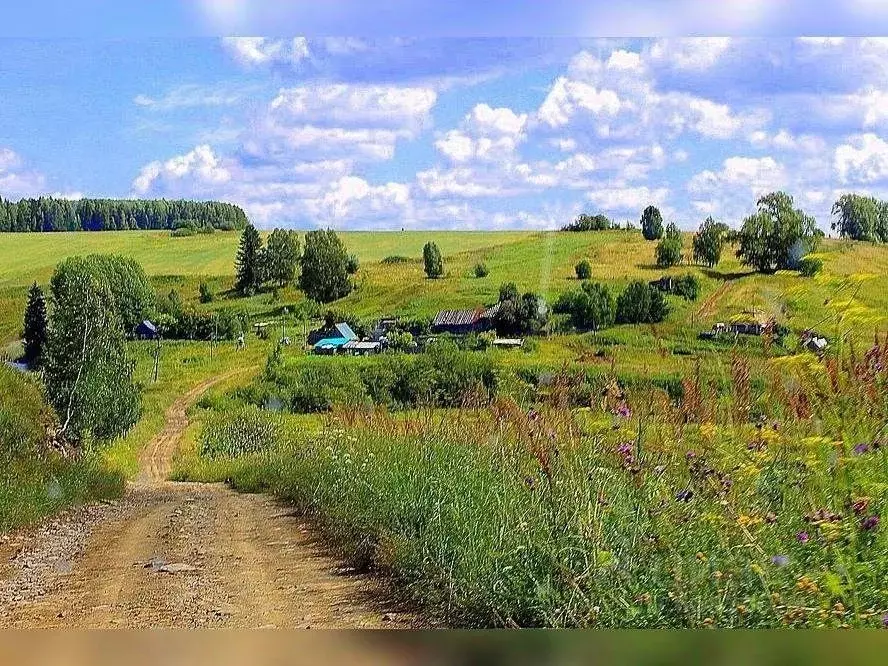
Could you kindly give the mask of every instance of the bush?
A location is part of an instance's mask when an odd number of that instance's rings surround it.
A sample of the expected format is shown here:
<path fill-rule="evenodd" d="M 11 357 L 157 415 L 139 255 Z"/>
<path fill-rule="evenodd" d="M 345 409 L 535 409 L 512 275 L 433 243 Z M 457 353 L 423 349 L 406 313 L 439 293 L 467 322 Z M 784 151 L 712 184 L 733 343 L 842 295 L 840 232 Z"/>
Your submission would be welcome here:
<path fill-rule="evenodd" d="M 391 255 L 384 258 L 381 262 L 383 264 L 389 265 L 410 263 L 413 261 L 410 258 L 402 255 Z"/>
<path fill-rule="evenodd" d="M 359 259 L 354 253 L 348 256 L 346 263 L 346 271 L 349 275 L 353 275 L 357 273 L 359 269 Z"/>
<path fill-rule="evenodd" d="M 545 326 L 548 321 L 549 311 L 544 299 L 535 293 L 529 292 L 524 294 L 519 297 L 517 287 L 512 283 L 507 283 L 502 285 L 500 289 L 499 308 L 495 318 L 496 330 L 502 334 L 535 334 L 540 332 Z"/>
<path fill-rule="evenodd" d="M 667 227 L 664 236 L 656 248 L 656 265 L 661 268 L 666 268 L 677 265 L 683 260 L 682 254 L 683 242 L 681 233 L 672 222 Z"/>
<path fill-rule="evenodd" d="M 170 232 L 170 236 L 174 238 L 191 237 L 196 235 L 197 231 L 191 227 L 184 226 L 175 229 Z"/>
<path fill-rule="evenodd" d="M 215 299 L 215 295 L 206 282 L 201 282 L 199 286 L 199 299 L 201 303 L 206 304 L 211 302 Z"/>
<path fill-rule="evenodd" d="M 807 277 L 812 277 L 820 273 L 823 268 L 823 262 L 820 258 L 812 256 L 807 256 L 799 261 L 799 271 L 802 276 Z"/>
<path fill-rule="evenodd" d="M 474 276 L 477 278 L 484 278 L 489 275 L 489 271 L 487 267 L 483 262 L 480 262 L 475 265 L 474 270 Z"/>
<path fill-rule="evenodd" d="M 428 278 L 436 279 L 442 277 L 444 273 L 444 268 L 443 259 L 437 244 L 433 242 L 429 242 L 424 246 L 423 253 L 424 270 Z"/>
<path fill-rule="evenodd" d="M 617 299 L 616 308 L 616 323 L 623 324 L 654 323 L 663 321 L 668 314 L 668 306 L 662 293 L 655 287 L 640 281 L 636 281 L 629 284 Z"/>
<path fill-rule="evenodd" d="M 582 330 L 598 330 L 612 325 L 615 317 L 615 308 L 614 301 L 606 285 L 588 282 L 583 284 L 580 290 L 566 293 L 561 295 L 554 308 L 556 313 L 569 315 L 571 324 L 576 328 Z"/>
<path fill-rule="evenodd" d="M 672 293 L 683 298 L 688 301 L 695 301 L 699 297 L 700 285 L 698 278 L 694 275 L 689 273 L 673 279 L 672 288 Z"/>
<path fill-rule="evenodd" d="M 602 231 L 611 229 L 613 226 L 610 220 L 605 215 L 599 214 L 592 216 L 584 213 L 578 216 L 578 218 L 572 223 L 563 227 L 562 231 L 578 232 L 593 231 Z"/>
<path fill-rule="evenodd" d="M 248 406 L 234 412 L 225 412 L 211 416 L 200 435 L 200 454 L 210 458 L 225 457 L 234 457 L 271 450 L 281 436 L 280 419 L 273 414 L 253 406 Z"/>
<path fill-rule="evenodd" d="M 576 276 L 580 280 L 587 280 L 591 278 L 592 272 L 591 265 L 589 261 L 585 259 L 576 264 L 575 269 Z"/>

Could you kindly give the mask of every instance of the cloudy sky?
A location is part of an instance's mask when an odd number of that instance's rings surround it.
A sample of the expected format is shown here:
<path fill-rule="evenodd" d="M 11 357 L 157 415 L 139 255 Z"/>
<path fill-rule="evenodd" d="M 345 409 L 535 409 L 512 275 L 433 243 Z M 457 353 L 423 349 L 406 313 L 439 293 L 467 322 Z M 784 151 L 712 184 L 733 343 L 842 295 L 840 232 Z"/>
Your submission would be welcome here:
<path fill-rule="evenodd" d="M 561 226 L 580 212 L 603 212 L 619 220 L 636 219 L 651 202 L 684 228 L 695 228 L 708 214 L 736 225 L 752 208 L 757 194 L 785 188 L 827 228 L 831 204 L 842 191 L 868 192 L 888 198 L 888 39 L 764 37 L 635 39 L 440 37 L 378 37 L 181 38 L 105 40 L 0 40 L 0 196 L 118 196 L 219 199 L 239 203 L 259 226 L 362 228 L 547 228 Z M 222 31 L 242 3 L 216 2 L 221 9 L 210 17 Z"/>

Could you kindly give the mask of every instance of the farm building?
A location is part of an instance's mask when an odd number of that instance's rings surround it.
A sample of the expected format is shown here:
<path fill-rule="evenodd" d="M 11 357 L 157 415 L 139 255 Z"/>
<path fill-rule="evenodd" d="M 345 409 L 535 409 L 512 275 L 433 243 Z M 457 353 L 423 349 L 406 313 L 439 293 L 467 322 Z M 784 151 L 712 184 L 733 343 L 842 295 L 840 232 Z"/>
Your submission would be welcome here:
<path fill-rule="evenodd" d="M 135 335 L 138 339 L 147 340 L 153 340 L 159 337 L 159 335 L 156 327 L 150 320 L 144 320 L 135 328 Z"/>
<path fill-rule="evenodd" d="M 348 354 L 356 356 L 364 356 L 379 353 L 381 350 L 381 344 L 377 341 L 362 341 L 352 340 L 342 346 L 342 351 Z"/>
<path fill-rule="evenodd" d="M 348 324 L 343 322 L 329 325 L 310 332 L 307 341 L 308 345 L 315 347 L 320 342 L 325 340 L 343 338 L 347 342 L 351 340 L 357 340 L 358 336 L 354 332 Z"/>
<path fill-rule="evenodd" d="M 325 338 L 318 341 L 313 345 L 313 353 L 321 355 L 334 355 L 340 352 L 346 345 L 353 341 L 343 337 L 335 337 L 333 338 Z"/>
<path fill-rule="evenodd" d="M 459 335 L 487 331 L 494 328 L 494 319 L 499 309 L 499 304 L 486 309 L 480 308 L 469 310 L 445 310 L 438 312 L 433 321 L 431 329 L 433 333 L 449 333 Z"/>
<path fill-rule="evenodd" d="M 757 336 L 763 335 L 769 328 L 773 327 L 775 323 L 773 318 L 767 318 L 761 315 L 753 313 L 745 313 L 732 318 L 728 326 L 728 331 L 735 334 Z"/>
<path fill-rule="evenodd" d="M 664 276 L 659 279 L 649 283 L 651 287 L 657 288 L 659 291 L 667 293 L 672 293 L 674 286 L 674 281 L 673 277 L 669 276 Z"/>
<path fill-rule="evenodd" d="M 393 329 L 397 327 L 398 321 L 396 318 L 385 318 L 380 320 L 371 333 L 370 339 L 375 342 L 379 342 L 389 334 Z"/>
<path fill-rule="evenodd" d="M 492 341 L 492 345 L 497 348 L 509 349 L 520 348 L 523 346 L 523 339 L 503 338 L 498 338 Z"/>

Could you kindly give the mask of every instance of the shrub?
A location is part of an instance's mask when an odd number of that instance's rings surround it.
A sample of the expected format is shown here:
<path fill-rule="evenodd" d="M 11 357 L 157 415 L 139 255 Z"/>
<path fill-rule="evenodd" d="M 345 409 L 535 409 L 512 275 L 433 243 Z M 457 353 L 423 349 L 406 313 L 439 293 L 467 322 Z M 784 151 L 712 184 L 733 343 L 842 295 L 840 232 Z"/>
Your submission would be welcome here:
<path fill-rule="evenodd" d="M 429 242 L 424 246 L 423 253 L 424 270 L 428 278 L 436 279 L 442 277 L 444 273 L 444 268 L 443 259 L 437 244 L 433 242 Z"/>
<path fill-rule="evenodd" d="M 411 263 L 412 261 L 410 258 L 402 255 L 391 255 L 384 258 L 381 262 L 383 264 L 389 265 Z"/>
<path fill-rule="evenodd" d="M 544 299 L 535 293 L 529 292 L 524 294 L 519 297 L 517 287 L 512 283 L 505 283 L 500 287 L 499 308 L 495 320 L 497 331 L 503 334 L 534 334 L 540 332 L 545 326 L 548 321 L 549 311 Z"/>
<path fill-rule="evenodd" d="M 616 322 L 622 324 L 656 323 L 664 320 L 668 314 L 668 306 L 662 293 L 655 287 L 640 281 L 636 281 L 629 284 L 617 299 L 616 308 Z"/>
<path fill-rule="evenodd" d="M 597 330 L 608 327 L 614 323 L 615 313 L 615 307 L 613 298 L 607 286 L 602 284 L 588 282 L 583 284 L 580 290 L 562 294 L 556 303 L 554 309 L 556 313 L 569 315 L 571 324 L 577 329 L 586 330 Z"/>
<path fill-rule="evenodd" d="M 823 262 L 820 258 L 812 256 L 807 256 L 799 261 L 799 271 L 802 276 L 807 277 L 812 277 L 820 273 L 823 268 Z"/>
<path fill-rule="evenodd" d="M 201 282 L 199 286 L 199 299 L 201 303 L 206 304 L 211 302 L 216 298 L 213 292 L 206 282 Z"/>
<path fill-rule="evenodd" d="M 489 275 L 489 271 L 487 267 L 483 262 L 480 262 L 475 265 L 473 273 L 476 278 L 484 278 Z"/>
<path fill-rule="evenodd" d="M 584 259 L 577 263 L 575 267 L 575 271 L 576 275 L 579 280 L 587 280 L 591 278 L 592 272 L 591 265 L 589 261 Z"/>
<path fill-rule="evenodd" d="M 353 275 L 357 273 L 359 269 L 359 259 L 354 253 L 348 256 L 346 263 L 346 271 L 349 275 Z"/>
<path fill-rule="evenodd" d="M 700 288 L 699 279 L 694 275 L 689 273 L 673 279 L 672 288 L 672 293 L 683 298 L 688 301 L 695 301 L 699 296 Z"/>
<path fill-rule="evenodd" d="M 223 412 L 210 417 L 200 435 L 200 454 L 210 458 L 225 457 L 235 457 L 270 450 L 277 442 L 281 434 L 280 420 L 276 415 L 253 406 L 247 406 L 233 412 Z"/>
<path fill-rule="evenodd" d="M 682 255 L 683 241 L 681 233 L 672 222 L 666 228 L 665 235 L 657 246 L 655 251 L 656 257 L 656 263 L 658 267 L 665 268 L 677 265 L 682 262 Z"/>
<path fill-rule="evenodd" d="M 170 236 L 174 238 L 191 237 L 197 234 L 197 230 L 191 227 L 184 226 L 175 229 L 170 232 Z"/>
<path fill-rule="evenodd" d="M 584 213 L 578 216 L 578 218 L 572 223 L 563 227 L 562 231 L 578 232 L 593 231 L 604 231 L 612 228 L 611 221 L 605 215 L 599 214 L 592 216 Z"/>

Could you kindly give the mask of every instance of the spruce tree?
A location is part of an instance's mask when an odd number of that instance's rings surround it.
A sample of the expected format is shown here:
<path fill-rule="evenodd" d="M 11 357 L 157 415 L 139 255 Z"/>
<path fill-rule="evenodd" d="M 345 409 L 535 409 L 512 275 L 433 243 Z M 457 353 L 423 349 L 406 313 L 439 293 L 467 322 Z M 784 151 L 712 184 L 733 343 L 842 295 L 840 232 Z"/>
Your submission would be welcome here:
<path fill-rule="evenodd" d="M 24 343 L 24 359 L 30 367 L 37 368 L 42 364 L 43 351 L 47 336 L 47 318 L 45 297 L 43 291 L 36 282 L 30 288 L 28 300 L 24 315 L 23 335 Z"/>
<path fill-rule="evenodd" d="M 260 264 L 262 249 L 262 241 L 258 231 L 252 224 L 247 224 L 242 234 L 236 258 L 236 289 L 245 295 L 251 295 L 256 292 L 261 285 L 261 268 Z"/>

